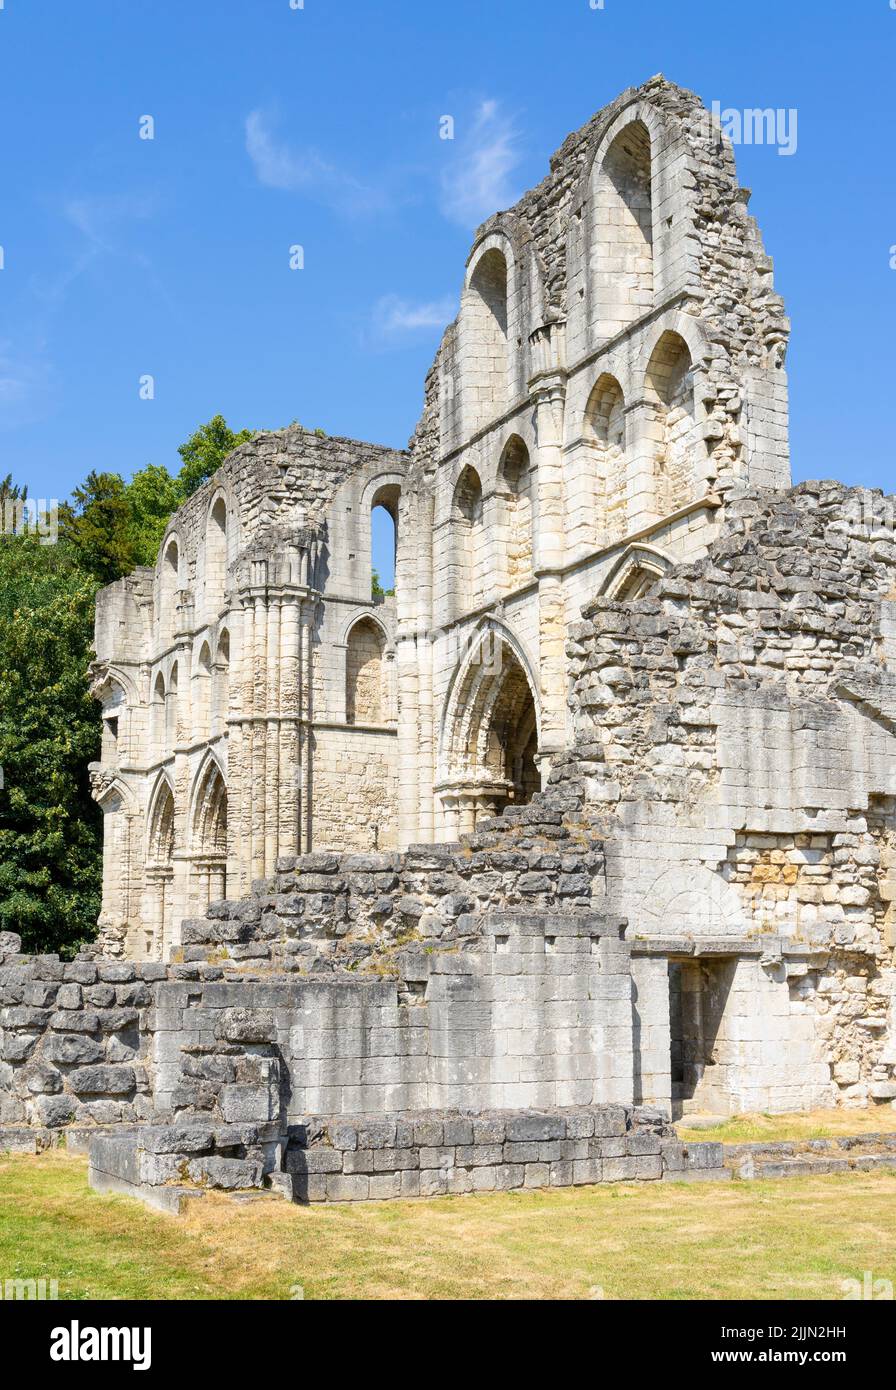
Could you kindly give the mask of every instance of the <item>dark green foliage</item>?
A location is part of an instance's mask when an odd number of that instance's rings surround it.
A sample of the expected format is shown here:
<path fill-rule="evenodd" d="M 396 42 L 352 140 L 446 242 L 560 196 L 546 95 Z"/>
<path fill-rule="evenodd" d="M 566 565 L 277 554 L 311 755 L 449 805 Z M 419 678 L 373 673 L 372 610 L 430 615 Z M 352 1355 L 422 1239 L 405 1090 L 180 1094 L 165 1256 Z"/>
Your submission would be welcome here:
<path fill-rule="evenodd" d="M 69 544 L 45 545 L 28 536 L 0 538 L 0 760 L 4 784 L 0 794 L 0 928 L 20 933 L 26 950 L 72 952 L 80 942 L 94 939 L 100 902 L 101 864 L 101 813 L 90 796 L 87 766 L 99 754 L 100 712 L 88 692 L 86 672 L 91 656 L 94 599 L 98 585 Z"/>

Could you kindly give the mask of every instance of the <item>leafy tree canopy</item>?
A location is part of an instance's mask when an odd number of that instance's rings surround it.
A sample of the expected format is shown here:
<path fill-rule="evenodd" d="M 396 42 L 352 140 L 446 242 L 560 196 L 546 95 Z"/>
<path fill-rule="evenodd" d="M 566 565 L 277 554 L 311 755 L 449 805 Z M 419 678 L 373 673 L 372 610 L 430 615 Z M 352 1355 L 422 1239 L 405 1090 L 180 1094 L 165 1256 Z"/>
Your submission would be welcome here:
<path fill-rule="evenodd" d="M 101 885 L 101 814 L 90 796 L 87 766 L 99 753 L 100 711 L 90 696 L 85 676 L 91 656 L 96 579 L 82 567 L 77 553 L 68 542 L 45 546 L 33 535 L 0 537 L 0 763 L 3 773 L 0 794 L 0 929 L 16 931 L 29 951 L 71 951 L 95 936 Z"/>
<path fill-rule="evenodd" d="M 109 583 L 132 570 L 136 563 L 132 531 L 132 516 L 127 487 L 119 474 L 91 471 L 84 483 L 73 491 L 71 503 L 65 503 L 60 509 L 60 537 L 72 546 L 83 568 L 101 584 Z"/>
<path fill-rule="evenodd" d="M 184 500 L 183 488 L 179 478 L 172 477 L 164 466 L 151 464 L 134 475 L 125 490 L 130 511 L 129 534 L 136 564 L 154 565 L 168 521 Z"/>
<path fill-rule="evenodd" d="M 169 517 L 220 465 L 231 450 L 253 436 L 251 431 L 232 432 L 220 414 L 196 431 L 179 450 L 184 465 L 175 477 L 162 465 L 149 464 L 126 483 L 118 473 L 93 470 L 60 509 L 59 544 L 43 544 L 34 533 L 0 534 L 0 895 L 0 929 L 18 932 L 27 950 L 72 952 L 95 936 L 101 896 L 102 856 L 102 817 L 90 794 L 87 766 L 99 756 L 100 709 L 89 693 L 86 675 L 91 658 L 96 589 L 132 571 L 138 564 L 154 564 Z M 27 492 L 8 476 L 0 479 L 0 505 L 27 500 Z"/>
<path fill-rule="evenodd" d="M 228 454 L 253 437 L 253 431 L 244 429 L 236 433 L 229 428 L 223 416 L 219 414 L 198 429 L 178 450 L 183 463 L 178 479 L 185 498 L 189 496 L 219 468 Z"/>

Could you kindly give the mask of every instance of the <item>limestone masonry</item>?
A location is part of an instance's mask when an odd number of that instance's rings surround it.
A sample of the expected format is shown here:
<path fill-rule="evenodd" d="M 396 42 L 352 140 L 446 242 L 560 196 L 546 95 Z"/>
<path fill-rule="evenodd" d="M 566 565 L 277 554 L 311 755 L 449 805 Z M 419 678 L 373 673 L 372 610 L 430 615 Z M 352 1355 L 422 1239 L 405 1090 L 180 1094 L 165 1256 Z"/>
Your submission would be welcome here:
<path fill-rule="evenodd" d="M 98 599 L 93 687 L 105 714 L 102 759 L 91 771 L 106 830 L 99 942 L 72 962 L 20 956 L 15 938 L 0 938 L 0 1142 L 43 1143 L 57 1130 L 92 1131 L 92 1179 L 176 1207 L 184 1190 L 270 1186 L 309 1201 L 634 1178 L 729 1176 L 719 1145 L 681 1146 L 670 1123 L 683 1114 L 891 1104 L 896 1094 L 896 499 L 830 482 L 790 486 L 785 359 L 789 325 L 731 153 L 695 96 L 657 77 L 620 97 L 562 145 L 541 185 L 478 229 L 459 302 L 426 381 L 423 415 L 406 452 L 290 428 L 243 444 L 170 521 L 157 564 L 105 588 Z M 372 596 L 370 526 L 374 507 L 389 511 L 397 533 L 395 596 Z"/>

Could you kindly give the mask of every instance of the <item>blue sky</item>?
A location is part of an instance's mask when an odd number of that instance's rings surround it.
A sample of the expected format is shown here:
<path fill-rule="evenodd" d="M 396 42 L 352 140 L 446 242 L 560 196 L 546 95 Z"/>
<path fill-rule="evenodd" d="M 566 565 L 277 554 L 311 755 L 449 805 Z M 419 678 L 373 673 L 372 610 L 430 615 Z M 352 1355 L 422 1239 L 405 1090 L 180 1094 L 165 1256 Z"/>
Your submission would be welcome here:
<path fill-rule="evenodd" d="M 473 227 L 543 177 L 551 153 L 600 106 L 658 71 L 726 107 L 796 108 L 799 146 L 790 158 L 767 146 L 740 147 L 736 156 L 795 328 L 789 359 L 794 477 L 826 476 L 894 489 L 894 340 L 896 193 L 894 174 L 896 14 L 889 1 L 718 4 L 718 0 L 605 0 L 602 11 L 586 0 L 381 0 L 306 0 L 301 10 L 284 0 L 160 0 L 148 5 L 111 0 L 5 0 L 0 13 L 0 246 L 0 476 L 10 469 L 35 497 L 65 497 L 92 467 L 130 473 L 150 462 L 178 467 L 176 448 L 200 422 L 221 411 L 233 426 L 278 427 L 291 422 L 402 447 L 419 415 L 424 374 L 456 303 Z M 455 141 L 439 140 L 439 118 L 454 116 Z M 154 377 L 154 400 L 140 400 L 139 379 Z M 290 269 L 290 246 L 304 248 L 304 270 Z M 139 120 L 149 114 L 156 138 L 140 140 Z"/>

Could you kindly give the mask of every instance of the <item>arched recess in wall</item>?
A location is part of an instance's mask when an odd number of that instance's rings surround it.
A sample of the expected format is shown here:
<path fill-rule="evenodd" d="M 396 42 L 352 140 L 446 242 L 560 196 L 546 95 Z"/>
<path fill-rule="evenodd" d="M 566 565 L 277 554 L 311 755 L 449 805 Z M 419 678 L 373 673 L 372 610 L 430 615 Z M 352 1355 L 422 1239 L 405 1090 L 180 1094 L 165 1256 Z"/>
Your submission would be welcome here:
<path fill-rule="evenodd" d="M 646 397 L 654 402 L 656 509 L 659 515 L 667 515 L 691 501 L 695 495 L 697 451 L 701 444 L 696 435 L 694 379 L 692 359 L 687 344 L 678 333 L 668 329 L 662 334 L 650 357 L 645 378 Z"/>
<path fill-rule="evenodd" d="M 481 480 L 476 470 L 468 465 L 462 471 L 454 488 L 451 513 L 452 559 L 451 590 L 455 617 L 472 609 L 481 601 L 483 586 L 484 549 L 483 496 Z"/>
<path fill-rule="evenodd" d="M 437 787 L 450 833 L 470 832 L 482 816 L 498 814 L 507 804 L 525 805 L 541 785 L 537 763 L 540 723 L 535 681 L 521 648 L 506 630 L 491 622 L 483 628 L 451 684 L 442 727 Z"/>
<path fill-rule="evenodd" d="M 592 320 L 597 342 L 611 338 L 652 308 L 654 288 L 651 147 L 650 133 L 643 121 L 635 120 L 625 127 L 613 140 L 593 174 L 593 214 L 590 252 Z"/>
<path fill-rule="evenodd" d="M 167 777 L 162 776 L 158 782 L 150 802 L 146 862 L 147 901 L 142 916 L 146 938 L 144 946 L 147 957 L 158 957 L 168 945 L 172 926 L 172 886 L 174 874 L 173 859 L 175 844 L 175 804 L 173 790 Z"/>
<path fill-rule="evenodd" d="M 159 609 L 158 614 L 160 638 L 164 641 L 173 637 L 175 623 L 177 596 L 180 585 L 179 577 L 180 571 L 180 552 L 177 537 L 170 537 L 164 546 L 159 577 Z"/>
<path fill-rule="evenodd" d="M 508 588 L 514 589 L 531 577 L 533 558 L 533 510 L 535 490 L 534 475 L 527 446 L 518 435 L 513 435 L 504 447 L 498 470 L 499 499 L 501 504 L 503 528 L 505 533 L 506 579 Z"/>
<path fill-rule="evenodd" d="M 127 696 L 123 684 L 113 676 L 109 675 L 100 689 L 92 692 L 102 703 L 102 727 L 101 762 L 107 766 L 117 766 L 122 759 L 127 757 L 127 746 L 128 732 L 126 727 L 127 709 Z"/>
<path fill-rule="evenodd" d="M 625 403 L 622 389 L 617 379 L 609 373 L 603 373 L 593 387 L 586 405 L 583 434 L 592 455 L 595 481 L 597 538 L 603 543 L 624 535 L 627 528 L 627 449 Z"/>
<path fill-rule="evenodd" d="M 220 767 L 214 757 L 209 757 L 198 775 L 194 794 L 191 821 L 191 845 L 192 873 L 191 896 L 193 905 L 201 910 L 210 902 L 226 898 L 227 832 L 227 793 L 225 780 Z"/>
<path fill-rule="evenodd" d="M 165 736 L 166 752 L 171 753 L 177 743 L 179 731 L 179 678 L 178 663 L 174 662 L 171 668 L 165 698 Z"/>
<path fill-rule="evenodd" d="M 131 832 L 136 810 L 132 791 L 118 778 L 103 771 L 91 776 L 92 790 L 103 816 L 102 897 L 102 907 L 97 923 L 102 933 L 110 932 L 128 949 L 134 914 L 132 868 L 134 850 L 139 861 L 139 848 L 132 845 Z"/>
<path fill-rule="evenodd" d="M 226 587 L 228 552 L 228 512 L 226 498 L 220 494 L 213 503 L 207 518 L 205 541 L 205 602 L 207 620 L 213 621 L 223 605 Z"/>
<path fill-rule="evenodd" d="M 628 547 L 609 573 L 600 590 L 600 596 L 619 601 L 628 601 L 649 596 L 653 593 L 664 576 L 673 568 L 674 560 L 658 548 L 640 543 L 636 543 Z"/>
<path fill-rule="evenodd" d="M 508 323 L 508 265 L 505 253 L 496 246 L 483 251 L 475 263 L 462 296 L 460 323 L 460 358 L 462 377 L 462 410 L 464 432 L 468 435 L 502 414 L 510 400 L 510 365 Z"/>
<path fill-rule="evenodd" d="M 387 721 L 388 711 L 385 664 L 386 638 L 381 626 L 370 617 L 363 617 L 353 625 L 348 634 L 346 645 L 346 720 L 348 724 L 381 724 Z"/>
<path fill-rule="evenodd" d="M 153 684 L 150 708 L 150 738 L 154 760 L 164 757 L 166 750 L 166 690 L 164 676 L 160 670 L 156 676 Z"/>
<path fill-rule="evenodd" d="M 378 487 L 370 500 L 371 554 L 372 577 L 371 596 L 375 598 L 397 592 L 397 561 L 400 485 L 388 482 Z M 379 592 L 376 587 L 375 580 L 379 580 Z"/>
<path fill-rule="evenodd" d="M 193 730 L 195 738 L 200 739 L 207 737 L 210 728 L 212 672 L 211 650 L 208 641 L 203 641 L 193 675 Z"/>
<path fill-rule="evenodd" d="M 213 667 L 212 680 L 212 694 L 210 724 L 212 734 L 216 735 L 226 731 L 226 723 L 229 711 L 230 685 L 230 667 L 231 657 L 229 632 L 226 628 L 221 631 L 218 641 Z"/>

